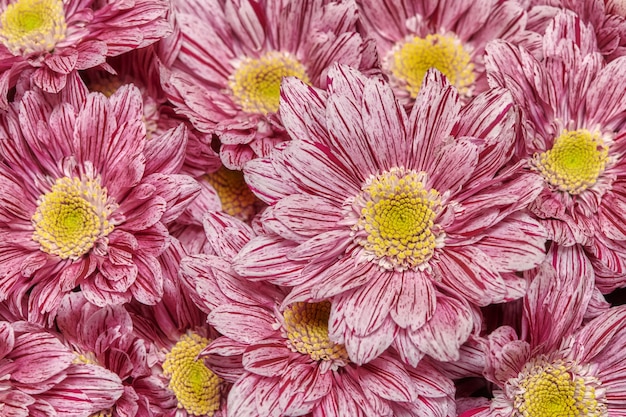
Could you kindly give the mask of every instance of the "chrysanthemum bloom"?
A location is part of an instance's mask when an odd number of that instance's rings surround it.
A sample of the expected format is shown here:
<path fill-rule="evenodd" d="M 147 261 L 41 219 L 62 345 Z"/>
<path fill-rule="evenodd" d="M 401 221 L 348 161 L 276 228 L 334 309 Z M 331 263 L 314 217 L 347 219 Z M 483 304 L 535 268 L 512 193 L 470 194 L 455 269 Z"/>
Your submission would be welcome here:
<path fill-rule="evenodd" d="M 506 87 L 522 110 L 522 136 L 518 148 L 518 157 L 529 161 L 527 167 L 543 176 L 543 191 L 529 208 L 541 221 L 548 230 L 550 238 L 560 245 L 583 245 L 594 266 L 597 286 L 604 294 L 626 284 L 626 230 L 623 223 L 623 211 L 626 204 L 626 161 L 623 157 L 626 145 L 624 123 L 626 119 L 626 58 L 617 58 L 607 65 L 598 50 L 593 30 L 570 11 L 561 11 L 548 27 L 543 42 L 544 61 L 538 61 L 522 48 L 502 41 L 497 41 L 488 46 L 487 66 L 492 85 Z"/>
<path fill-rule="evenodd" d="M 51 103 L 36 91 L 28 92 L 0 123 L 2 162 L 0 166 L 0 235 L 3 242 L 0 248 L 0 297 L 19 305 L 23 296 L 30 296 L 30 313 L 34 321 L 41 314 L 54 313 L 63 295 L 79 286 L 90 302 L 100 305 L 128 302 L 133 297 L 146 304 L 156 303 L 162 295 L 162 271 L 157 258 L 168 245 L 169 234 L 165 226 L 179 215 L 199 189 L 192 177 L 176 174 L 183 161 L 186 138 L 180 129 L 146 141 L 141 96 L 136 88 L 129 86 L 122 87 L 108 99 L 100 93 L 87 94 L 82 83 L 64 90 L 73 94 L 51 97 L 61 102 Z"/>
<path fill-rule="evenodd" d="M 12 322 L 0 321 L 0 415 L 15 417 L 40 416 L 82 416 L 87 417 L 111 406 L 123 394 L 123 387 L 117 375 L 103 368 L 77 361 L 77 356 L 52 333 L 39 326 L 22 321 Z"/>
<path fill-rule="evenodd" d="M 152 375 L 135 382 L 134 386 L 139 395 L 147 399 L 155 416 L 175 416 L 179 417 L 196 416 L 223 417 L 225 412 L 227 385 L 198 355 L 218 335 L 206 323 L 207 315 L 196 306 L 188 294 L 188 288 L 184 286 L 178 276 L 180 262 L 185 253 L 179 242 L 174 240 L 161 258 L 164 268 L 164 294 L 162 300 L 153 306 L 147 306 L 135 302 L 128 304 L 127 308 L 131 313 L 136 331 L 146 340 L 152 342 L 156 348 L 156 361 L 152 369 Z M 218 365 L 218 369 L 238 368 L 224 360 Z"/>
<path fill-rule="evenodd" d="M 533 417 L 570 416 L 575 417 L 597 417 L 622 416 L 626 411 L 626 360 L 623 346 L 626 339 L 626 310 L 624 306 L 611 308 L 581 327 L 582 319 L 593 284 L 588 275 L 593 273 L 591 265 L 577 253 L 577 247 L 561 248 L 563 253 L 554 255 L 555 259 L 568 258 L 555 268 L 545 264 L 540 269 L 525 301 L 524 318 L 527 328 L 527 337 L 521 340 L 509 326 L 500 328 L 490 335 L 486 343 L 487 363 L 485 376 L 498 387 L 489 407 L 483 407 L 466 412 L 462 416 Z"/>
<path fill-rule="evenodd" d="M 364 42 L 357 30 L 356 5 L 350 1 L 337 2 L 322 0 L 225 0 L 181 0 L 176 2 L 176 20 L 180 26 L 179 53 L 169 76 L 164 76 L 164 87 L 178 111 L 187 116 L 199 131 L 219 134 L 221 143 L 220 156 L 229 169 L 240 169 L 249 160 L 259 156 L 265 156 L 275 144 L 288 139 L 276 113 L 279 105 L 279 91 L 281 78 L 292 75 L 318 87 L 325 87 L 326 71 L 331 63 L 338 62 L 364 69 L 371 69 L 377 61 L 370 43 Z"/>
<path fill-rule="evenodd" d="M 158 61 L 154 46 L 150 46 L 107 59 L 107 63 L 115 70 L 115 75 L 103 69 L 94 68 L 81 72 L 81 77 L 91 91 L 97 91 L 109 96 L 124 84 L 134 84 L 142 92 L 144 114 L 143 119 L 146 126 L 146 135 L 148 139 L 161 135 L 172 129 L 184 123 L 188 137 L 185 154 L 185 160 L 179 172 L 196 177 L 217 171 L 222 165 L 218 155 L 211 147 L 212 136 L 195 130 L 186 118 L 175 113 L 160 85 L 160 79 Z"/>
<path fill-rule="evenodd" d="M 65 86 L 68 74 L 75 70 L 80 70 L 105 65 L 106 56 L 114 56 L 133 49 L 146 46 L 171 33 L 171 27 L 165 16 L 170 6 L 166 0 L 137 0 L 130 2 L 111 0 L 98 1 L 88 0 L 0 0 L 0 108 L 6 109 L 8 92 L 23 71 L 33 69 L 27 73 L 37 86 L 48 92 L 57 92 Z"/>
<path fill-rule="evenodd" d="M 532 0 L 529 5 L 527 29 L 543 34 L 551 19 L 555 16 L 564 8 L 574 11 L 584 22 L 591 25 L 595 33 L 600 52 L 609 60 L 626 55 L 626 3 L 622 0 Z"/>
<path fill-rule="evenodd" d="M 517 115 L 507 94 L 496 90 L 477 97 L 469 106 L 462 108 L 458 93 L 437 70 L 430 70 L 409 116 L 394 97 L 390 86 L 379 78 L 370 79 L 345 66 L 335 66 L 329 73 L 329 95 L 292 78 L 284 81 L 281 114 L 293 141 L 267 158 L 254 161 L 243 171 L 252 190 L 270 205 L 261 218 L 268 235 L 254 238 L 234 260 L 235 271 L 253 280 L 264 280 L 294 288 L 287 302 L 317 302 L 333 297 L 333 308 L 330 313 L 330 335 L 334 341 L 345 345 L 352 361 L 365 364 L 393 344 L 406 360 L 415 365 L 425 352 L 440 360 L 453 360 L 473 327 L 469 304 L 484 305 L 522 297 L 526 284 L 512 272 L 532 268 L 544 258 L 544 230 L 521 211 L 540 192 L 541 180 L 535 173 L 520 174 L 514 167 L 504 173 L 498 173 L 511 157 Z"/>
<path fill-rule="evenodd" d="M 367 365 L 358 366 L 349 360 L 345 347 L 330 340 L 328 334 L 331 302 L 295 303 L 280 312 L 279 307 L 285 293 L 267 283 L 251 283 L 235 274 L 229 267 L 230 260 L 254 234 L 249 226 L 223 213 L 208 213 L 205 219 L 207 234 L 213 242 L 217 256 L 198 255 L 184 259 L 181 268 L 187 282 L 193 282 L 205 309 L 210 310 L 209 321 L 223 335 L 210 344 L 203 354 L 213 355 L 206 360 L 210 363 L 220 364 L 231 358 L 239 361 L 239 372 L 215 370 L 226 380 L 234 383 L 228 396 L 228 416 L 275 416 L 450 416 L 454 415 L 452 382 L 426 363 L 415 368 L 405 366 L 391 354 L 385 353 Z"/>
<path fill-rule="evenodd" d="M 125 417 L 140 416 L 151 416 L 151 406 L 145 396 L 138 393 L 135 385 L 139 381 L 152 375 L 152 367 L 156 360 L 152 342 L 144 340 L 135 333 L 130 314 L 120 305 L 113 306 L 99 307 L 89 303 L 81 292 L 67 294 L 63 300 L 56 317 L 56 323 L 63 336 L 65 344 L 71 347 L 75 354 L 75 362 L 86 364 L 115 373 L 123 385 L 123 393 L 115 402 L 97 410 L 97 416 Z"/>
<path fill-rule="evenodd" d="M 539 40 L 538 34 L 525 31 L 526 13 L 518 1 L 463 0 L 451 2 L 439 0 L 412 0 L 401 2 L 390 0 L 357 0 L 367 33 L 375 39 L 384 71 L 388 75 L 397 96 L 403 104 L 412 104 L 417 95 L 427 71 L 433 67 L 442 72 L 457 89 L 462 96 L 471 97 L 487 89 L 483 58 L 485 45 L 490 40 L 502 38 L 532 46 Z"/>

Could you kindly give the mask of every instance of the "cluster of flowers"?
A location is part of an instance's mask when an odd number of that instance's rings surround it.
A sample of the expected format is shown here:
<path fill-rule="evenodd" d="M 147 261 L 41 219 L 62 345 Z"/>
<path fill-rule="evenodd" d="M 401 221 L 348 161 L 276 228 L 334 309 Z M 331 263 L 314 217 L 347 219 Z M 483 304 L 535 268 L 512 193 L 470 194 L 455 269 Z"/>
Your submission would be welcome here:
<path fill-rule="evenodd" d="M 0 0 L 0 416 L 417 417 L 477 416 L 572 417 L 626 417 L 626 307 L 618 304 L 626 279 L 626 1 L 611 0 Z"/>

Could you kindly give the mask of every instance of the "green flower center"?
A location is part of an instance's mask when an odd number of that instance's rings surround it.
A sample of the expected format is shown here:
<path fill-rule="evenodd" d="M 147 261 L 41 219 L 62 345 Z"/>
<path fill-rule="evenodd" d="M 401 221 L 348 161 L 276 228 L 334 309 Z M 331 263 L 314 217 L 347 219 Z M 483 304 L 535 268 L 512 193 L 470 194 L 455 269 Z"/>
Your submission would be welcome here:
<path fill-rule="evenodd" d="M 82 180 L 78 178 L 63 177 L 58 179 L 49 192 L 41 196 L 38 200 L 38 206 L 31 220 L 34 227 L 33 240 L 39 243 L 42 251 L 50 254 L 57 255 L 63 259 L 71 259 L 75 260 L 85 254 L 93 247 L 97 240 L 105 237 L 114 229 L 114 225 L 107 219 L 118 206 L 108 199 L 106 188 L 101 188 L 99 179 L 92 179 Z"/>
<path fill-rule="evenodd" d="M 540 361 L 526 366 L 522 372 L 523 376 L 518 383 L 518 392 L 514 399 L 515 416 L 532 417 L 601 417 L 606 416 L 606 407 L 596 397 L 595 387 L 599 384 L 595 378 L 584 377 L 578 374 L 575 368 L 560 360 L 551 363 Z"/>
<path fill-rule="evenodd" d="M 599 133 L 593 133 L 585 129 L 581 129 L 573 131 L 564 131 L 555 141 L 552 149 L 534 156 L 531 166 L 541 173 L 547 183 L 560 190 L 573 195 L 579 194 L 596 183 L 597 179 L 604 170 L 608 160 L 608 148 L 603 142 Z"/>
<path fill-rule="evenodd" d="M 221 396 L 220 391 L 221 379 L 211 371 L 198 356 L 203 349 L 211 342 L 207 339 L 193 333 L 182 336 L 181 338 L 166 356 L 163 366 L 164 375 L 170 378 L 169 387 L 174 393 L 178 401 L 178 407 L 184 409 L 189 414 L 196 416 L 212 416 L 220 407 Z"/>
<path fill-rule="evenodd" d="M 469 53 L 455 36 L 435 34 L 431 34 L 423 38 L 417 36 L 408 38 L 397 44 L 391 51 L 386 63 L 388 69 L 392 76 L 392 80 L 399 84 L 409 92 L 412 98 L 416 98 L 427 71 L 431 68 L 435 68 L 445 75 L 449 82 L 457 88 L 460 94 L 468 95 L 475 80 L 474 67 Z"/>
<path fill-rule="evenodd" d="M 314 361 L 334 361 L 340 364 L 344 364 L 348 362 L 348 355 L 344 346 L 331 341 L 328 335 L 328 322 L 330 314 L 331 304 L 328 300 L 317 303 L 307 303 L 301 302 L 290 305 L 283 313 L 285 332 L 292 350 L 300 353 L 309 355 Z"/>
<path fill-rule="evenodd" d="M 357 223 L 353 228 L 356 232 L 355 239 L 373 259 L 377 259 L 384 268 L 400 270 L 423 268 L 433 255 L 436 248 L 442 246 L 443 233 L 435 223 L 436 218 L 441 209 L 440 194 L 434 189 L 426 190 L 424 186 L 426 173 L 396 168 L 372 178 L 364 185 L 361 197 L 365 203 Z M 365 231 L 365 236 L 358 232 Z"/>
<path fill-rule="evenodd" d="M 280 91 L 280 85 L 283 77 L 294 76 L 307 83 L 309 82 L 305 67 L 293 56 L 285 52 L 270 51 L 259 58 L 244 58 L 239 64 L 229 80 L 229 85 L 235 100 L 245 112 L 265 114 L 277 112 L 279 107 Z"/>
<path fill-rule="evenodd" d="M 33 52 L 52 51 L 57 43 L 65 38 L 66 27 L 65 15 L 62 0 L 19 0 L 14 3 L 8 5 L 0 17 L 0 41 L 15 55 L 27 54 Z"/>

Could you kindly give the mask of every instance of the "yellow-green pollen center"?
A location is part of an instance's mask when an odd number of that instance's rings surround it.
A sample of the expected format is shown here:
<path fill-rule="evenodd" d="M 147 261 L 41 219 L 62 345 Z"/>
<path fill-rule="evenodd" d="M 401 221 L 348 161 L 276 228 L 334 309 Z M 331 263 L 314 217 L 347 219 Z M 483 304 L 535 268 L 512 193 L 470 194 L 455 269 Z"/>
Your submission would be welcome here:
<path fill-rule="evenodd" d="M 591 132 L 585 129 L 570 131 L 565 130 L 555 141 L 551 150 L 535 155 L 531 164 L 544 178 L 546 182 L 557 189 L 573 195 L 579 194 L 595 184 L 598 178 L 604 171 L 609 158 L 608 146 L 604 145 L 600 134 Z"/>
<path fill-rule="evenodd" d="M 50 191 L 42 195 L 37 201 L 38 206 L 31 219 L 34 229 L 32 237 L 34 241 L 38 242 L 42 251 L 67 259 L 75 260 L 88 252 L 99 239 L 104 238 L 114 229 L 114 225 L 109 221 L 109 216 L 118 206 L 108 199 L 106 188 L 101 188 L 99 179 L 84 179 L 64 177 L 56 180 Z"/>
<path fill-rule="evenodd" d="M 196 416 L 212 416 L 220 407 L 221 396 L 220 391 L 221 379 L 207 367 L 202 359 L 197 357 L 200 353 L 211 341 L 195 333 L 188 333 L 181 338 L 166 356 L 163 366 L 164 375 L 170 378 L 168 387 L 173 391 L 178 401 L 178 407 L 184 409 L 188 414 Z"/>
<path fill-rule="evenodd" d="M 431 34 L 423 38 L 415 36 L 407 38 L 393 48 L 388 56 L 386 65 L 392 76 L 392 81 L 399 84 L 409 92 L 412 98 L 416 98 L 428 69 L 435 68 L 445 75 L 449 82 L 457 88 L 460 94 L 469 95 L 475 79 L 474 68 L 470 54 L 456 37 L 451 35 Z"/>
<path fill-rule="evenodd" d="M 594 385 L 598 385 L 597 379 L 581 377 L 570 365 L 560 360 L 551 363 L 547 362 L 539 362 L 527 367 L 522 371 L 526 374 L 518 383 L 518 394 L 514 397 L 515 416 L 524 417 L 601 417 L 606 416 L 606 406 L 597 400 Z"/>
<path fill-rule="evenodd" d="M 331 304 L 328 300 L 317 303 L 308 303 L 300 302 L 292 304 L 283 312 L 284 324 L 285 331 L 288 339 L 290 348 L 294 351 L 308 355 L 315 361 L 334 361 L 344 364 L 348 362 L 348 355 L 344 346 L 331 341 L 328 334 L 328 322 L 330 314 Z"/>
<path fill-rule="evenodd" d="M 440 195 L 435 189 L 425 189 L 426 173 L 397 168 L 372 178 L 364 185 L 362 195 L 366 203 L 361 210 L 359 222 L 352 229 L 365 232 L 365 237 L 361 237 L 357 232 L 356 240 L 373 259 L 377 259 L 383 268 L 396 270 L 417 269 L 422 268 L 434 254 L 435 248 L 440 247 L 443 233 L 435 223 L 436 218 L 441 208 Z"/>
<path fill-rule="evenodd" d="M 218 171 L 204 176 L 213 187 L 217 193 L 221 201 L 222 207 L 222 211 L 230 215 L 238 218 L 244 221 L 249 221 L 255 215 L 259 201 L 250 189 L 245 181 L 244 176 L 242 171 L 230 170 L 226 168 L 222 167 Z"/>
<path fill-rule="evenodd" d="M 57 43 L 65 38 L 67 28 L 62 0 L 19 0 L 8 5 L 0 17 L 0 41 L 15 55 L 27 54 L 33 52 L 52 51 Z"/>
<path fill-rule="evenodd" d="M 240 105 L 244 112 L 264 114 L 277 112 L 279 107 L 280 91 L 280 85 L 283 78 L 290 76 L 296 77 L 309 84 L 309 79 L 306 73 L 306 68 L 293 56 L 285 52 L 271 51 L 258 58 L 245 58 L 240 61 L 235 71 L 229 79 L 229 85 L 235 101 Z"/>

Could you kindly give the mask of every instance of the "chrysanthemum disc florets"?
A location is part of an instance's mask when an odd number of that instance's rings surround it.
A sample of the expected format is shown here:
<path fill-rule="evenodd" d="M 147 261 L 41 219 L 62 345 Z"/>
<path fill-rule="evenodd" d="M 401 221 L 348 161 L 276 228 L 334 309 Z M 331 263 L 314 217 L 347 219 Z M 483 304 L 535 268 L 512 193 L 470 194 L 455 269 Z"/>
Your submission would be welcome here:
<path fill-rule="evenodd" d="M 387 59 L 387 66 L 395 81 L 399 83 L 410 93 L 411 97 L 416 98 L 426 72 L 431 68 L 435 68 L 444 74 L 450 83 L 456 87 L 461 94 L 469 94 L 475 80 L 474 67 L 470 55 L 461 42 L 455 36 L 449 35 L 431 34 L 423 38 L 415 36 L 411 36 L 400 42 L 391 50 Z"/>
<path fill-rule="evenodd" d="M 270 51 L 259 58 L 244 58 L 239 62 L 235 71 L 229 79 L 229 86 L 232 91 L 234 100 L 240 105 L 245 112 L 264 114 L 277 112 L 279 106 L 280 90 L 280 84 L 283 77 L 294 76 L 309 84 L 309 79 L 306 73 L 306 68 L 292 55 L 285 52 Z"/>
<path fill-rule="evenodd" d="M 608 160 L 608 148 L 604 143 L 599 133 L 593 133 L 585 129 L 570 131 L 565 130 L 555 141 L 552 149 L 534 156 L 532 164 L 543 176 L 546 181 L 555 188 L 573 195 L 579 194 L 596 183 L 597 179 L 604 170 Z"/>
<path fill-rule="evenodd" d="M 359 221 L 352 227 L 355 231 L 355 241 L 362 246 L 370 257 L 379 261 L 382 267 L 389 269 L 403 270 L 421 268 L 433 256 L 435 248 L 442 246 L 443 232 L 434 222 L 441 208 L 440 195 L 435 189 L 425 189 L 426 173 L 396 168 L 369 179 L 364 185 L 360 198 L 363 202 Z"/>
<path fill-rule="evenodd" d="M 242 171 L 232 170 L 222 167 L 218 171 L 204 176 L 213 187 L 219 196 L 222 206 L 222 211 L 234 217 L 247 221 L 253 217 L 256 211 L 257 198 L 252 192 L 246 183 Z"/>
<path fill-rule="evenodd" d="M 19 0 L 9 5 L 0 17 L 0 41 L 15 55 L 37 52 L 52 51 L 57 43 L 65 38 L 67 28 L 62 0 Z"/>
<path fill-rule="evenodd" d="M 514 404 L 515 410 L 514 416 L 533 417 L 601 417 L 607 415 L 606 406 L 595 396 L 602 390 L 596 391 L 599 386 L 598 380 L 590 376 L 582 375 L 582 369 L 574 364 L 565 362 L 563 360 L 549 361 L 542 356 L 526 364 L 520 375 L 516 380 Z"/>
<path fill-rule="evenodd" d="M 37 202 L 38 206 L 31 220 L 35 229 L 32 238 L 41 245 L 41 250 L 50 254 L 57 255 L 63 259 L 77 259 L 88 252 L 94 245 L 98 239 L 106 237 L 114 229 L 114 225 L 109 221 L 109 217 L 117 207 L 116 203 L 109 201 L 106 188 L 102 188 L 99 179 L 84 179 L 64 177 L 56 180 L 50 191 L 40 196 Z"/>
<path fill-rule="evenodd" d="M 204 364 L 203 360 L 198 358 L 199 353 L 209 344 L 209 340 L 193 332 L 182 336 L 181 338 L 166 356 L 166 360 L 163 364 L 164 375 L 171 378 L 168 386 L 174 393 L 178 401 L 178 407 L 186 410 L 188 414 L 196 416 L 212 416 L 220 407 L 220 386 L 221 380 Z"/>
<path fill-rule="evenodd" d="M 338 365 L 348 363 L 348 355 L 343 345 L 330 341 L 328 334 L 328 323 L 331 305 L 327 300 L 319 303 L 308 303 L 300 302 L 292 304 L 283 312 L 284 324 L 286 335 L 289 340 L 289 345 L 292 350 L 304 354 L 308 354 L 314 361 L 333 361 Z"/>

